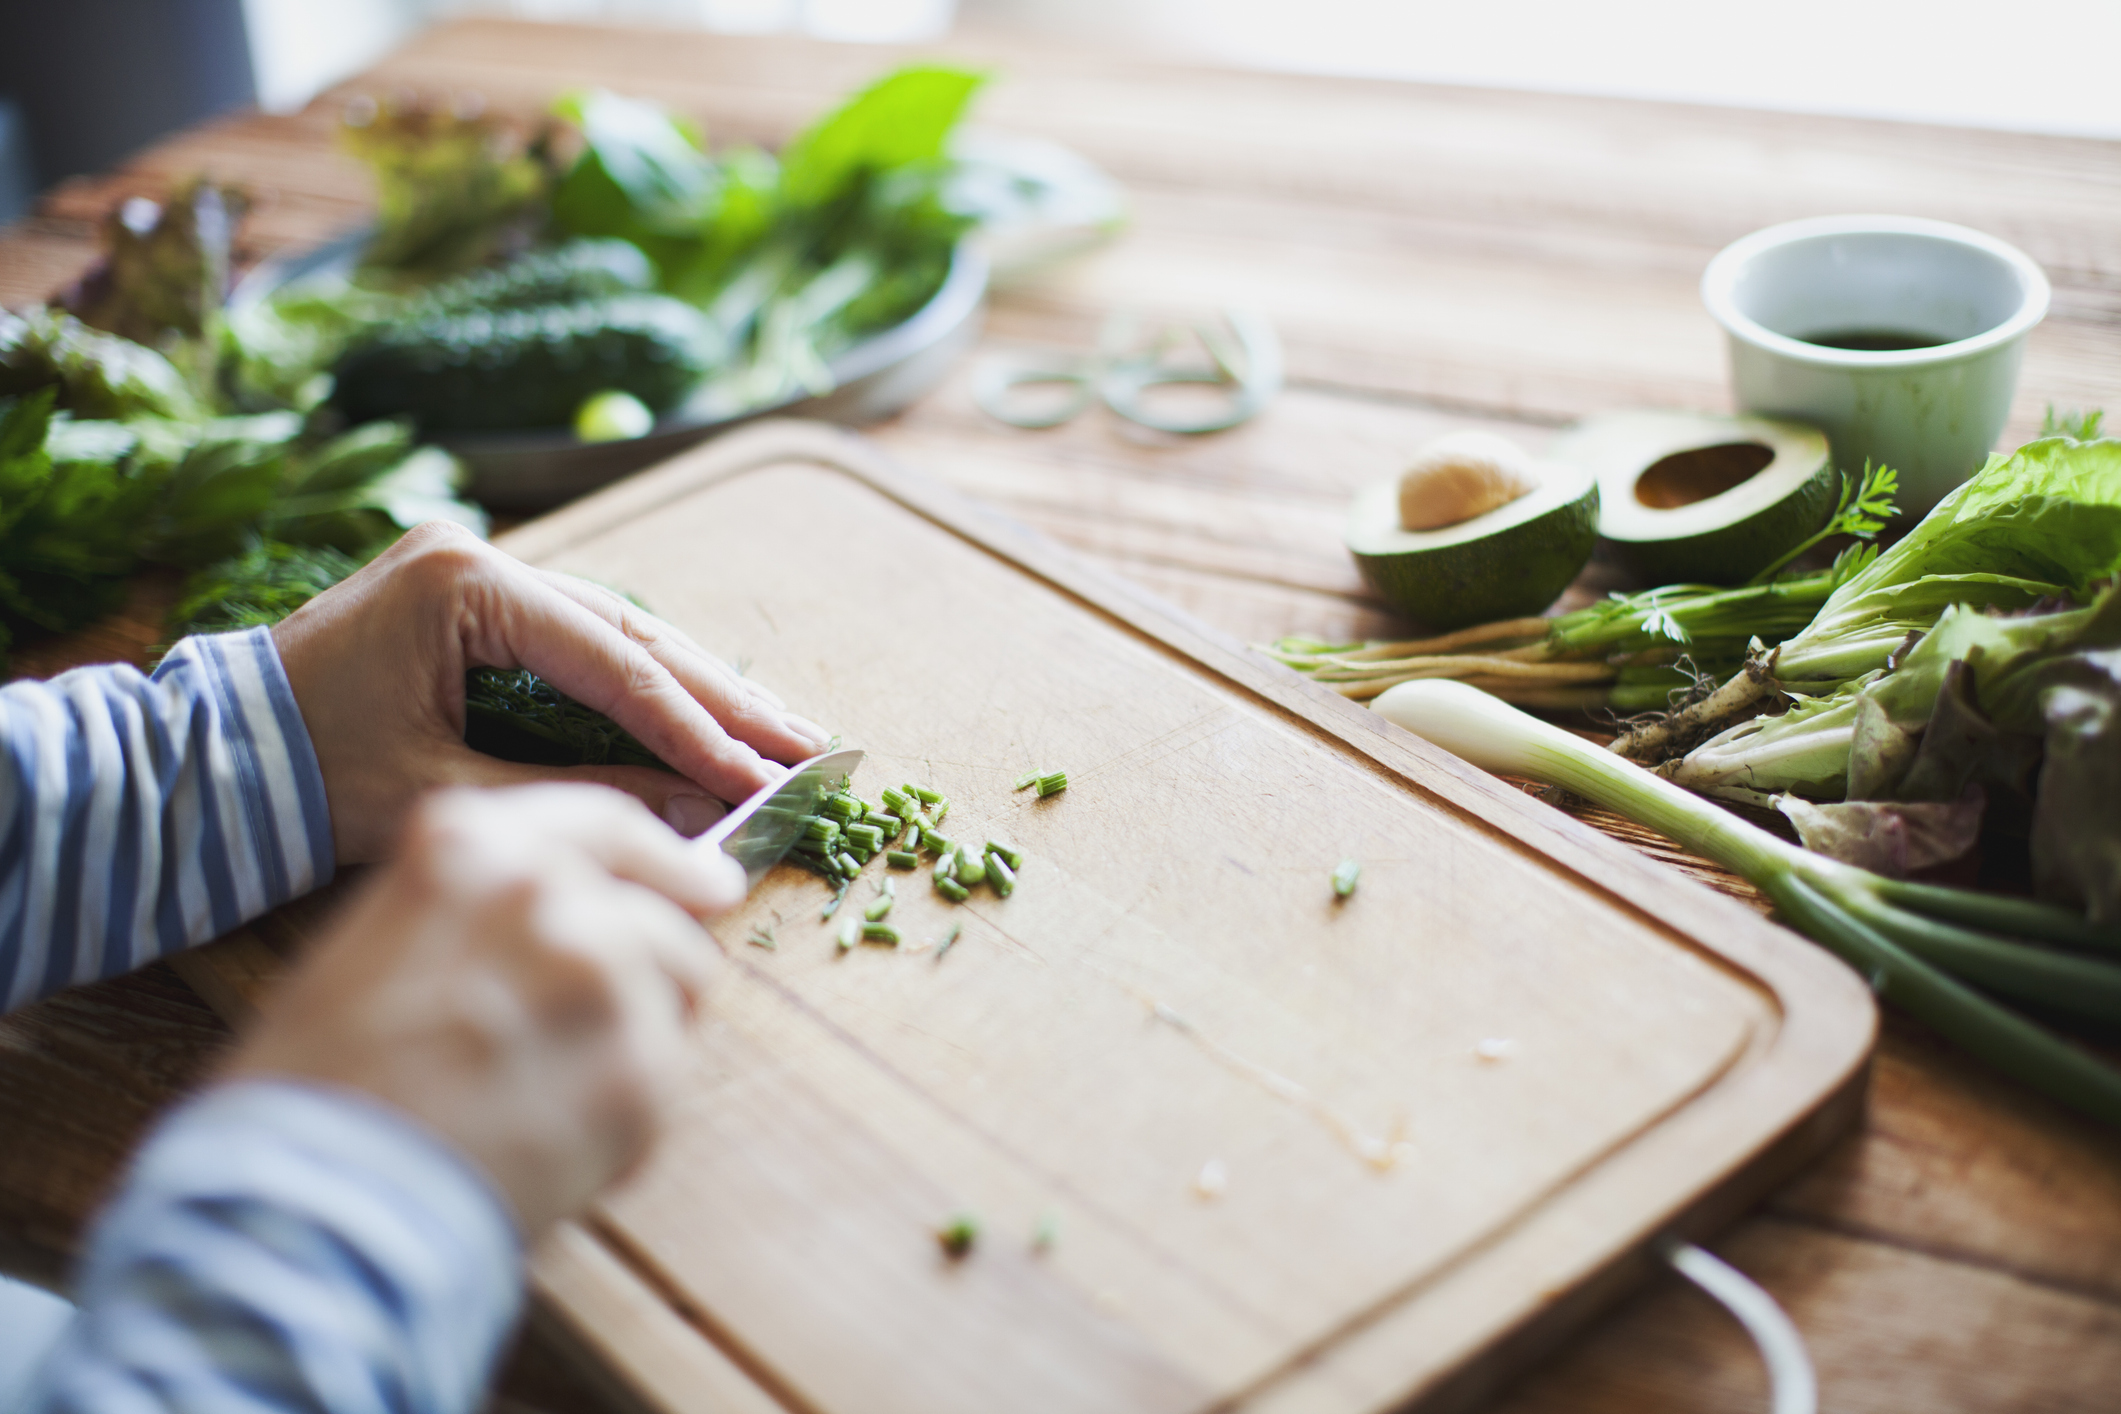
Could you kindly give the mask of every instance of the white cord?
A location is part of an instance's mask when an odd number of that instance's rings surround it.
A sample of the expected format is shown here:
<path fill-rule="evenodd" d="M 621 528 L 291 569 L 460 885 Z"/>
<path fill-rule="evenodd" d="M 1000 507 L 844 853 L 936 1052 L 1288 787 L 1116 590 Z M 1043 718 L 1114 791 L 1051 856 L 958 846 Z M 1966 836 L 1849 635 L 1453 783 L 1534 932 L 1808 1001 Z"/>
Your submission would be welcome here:
<path fill-rule="evenodd" d="M 1770 1378 L 1772 1414 L 1816 1414 L 1818 1382 L 1802 1336 L 1775 1300 L 1742 1272 L 1698 1246 L 1668 1237 L 1659 1240 L 1654 1250 L 1677 1271 L 1726 1308 L 1754 1339 Z"/>

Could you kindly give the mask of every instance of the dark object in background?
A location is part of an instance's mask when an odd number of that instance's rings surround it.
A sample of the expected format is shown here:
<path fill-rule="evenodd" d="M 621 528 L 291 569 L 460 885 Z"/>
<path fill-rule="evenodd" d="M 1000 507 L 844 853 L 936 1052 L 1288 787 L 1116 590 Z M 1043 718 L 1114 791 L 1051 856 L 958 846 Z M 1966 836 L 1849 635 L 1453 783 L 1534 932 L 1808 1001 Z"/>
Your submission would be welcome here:
<path fill-rule="evenodd" d="M 0 0 L 0 96 L 15 101 L 26 129 L 33 184 L 41 190 L 69 176 L 104 169 L 159 136 L 209 116 L 255 102 L 255 83 L 241 0 Z"/>

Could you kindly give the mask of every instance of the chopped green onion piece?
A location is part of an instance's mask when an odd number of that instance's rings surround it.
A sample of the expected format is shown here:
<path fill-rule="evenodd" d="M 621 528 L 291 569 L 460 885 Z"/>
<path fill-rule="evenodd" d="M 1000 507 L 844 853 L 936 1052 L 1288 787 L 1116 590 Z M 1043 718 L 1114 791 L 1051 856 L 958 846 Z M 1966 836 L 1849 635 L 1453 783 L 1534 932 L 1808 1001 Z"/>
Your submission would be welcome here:
<path fill-rule="evenodd" d="M 998 853 L 990 853 L 986 860 L 986 878 L 998 896 L 1005 898 L 1012 894 L 1015 886 L 1015 875 L 1003 858 Z"/>
<path fill-rule="evenodd" d="M 1038 796 L 1042 799 L 1066 790 L 1068 786 L 1067 774 L 1063 771 L 1040 776 L 1036 782 Z"/>
<path fill-rule="evenodd" d="M 975 1217 L 968 1213 L 955 1216 L 936 1232 L 937 1241 L 945 1255 L 954 1260 L 962 1259 L 972 1251 L 979 1234 L 979 1224 Z"/>
<path fill-rule="evenodd" d="M 846 886 L 843 882 L 836 891 L 831 899 L 824 907 L 821 913 L 821 920 L 829 920 L 841 905 L 846 893 Z"/>
<path fill-rule="evenodd" d="M 904 827 L 905 822 L 900 816 L 887 812 L 871 812 L 864 817 L 863 824 L 884 831 L 887 837 L 896 836 Z"/>
<path fill-rule="evenodd" d="M 848 840 L 872 852 L 881 846 L 884 840 L 883 831 L 876 827 L 864 824 L 852 824 L 846 827 L 845 835 Z"/>
<path fill-rule="evenodd" d="M 936 803 L 932 815 L 933 822 L 939 824 L 946 816 L 950 808 L 950 802 L 945 798 Z"/>
<path fill-rule="evenodd" d="M 944 800 L 943 796 L 939 793 L 920 786 L 908 786 L 909 792 L 924 805 L 933 806 Z"/>
<path fill-rule="evenodd" d="M 879 922 L 890 912 L 895 899 L 889 895 L 879 897 L 864 909 L 864 918 L 871 923 Z"/>
<path fill-rule="evenodd" d="M 1036 784 L 1040 773 L 1032 772 L 1018 778 L 1013 787 L 1012 791 L 1021 791 Z"/>
<path fill-rule="evenodd" d="M 952 878 L 938 876 L 935 881 L 936 890 L 954 902 L 964 902 L 969 896 L 969 890 Z"/>
<path fill-rule="evenodd" d="M 922 828 L 918 823 L 909 822 L 906 834 L 902 842 L 903 848 L 909 851 L 917 851 L 921 846 L 924 835 Z"/>
<path fill-rule="evenodd" d="M 771 930 L 754 927 L 753 931 L 748 940 L 753 945 L 768 950 L 777 950 L 777 943 Z"/>
<path fill-rule="evenodd" d="M 879 881 L 878 891 L 881 895 L 895 898 L 895 882 L 887 876 Z"/>
<path fill-rule="evenodd" d="M 918 854 L 910 851 L 895 851 L 886 852 L 886 865 L 891 868 L 910 870 L 917 868 L 919 864 Z"/>
<path fill-rule="evenodd" d="M 837 937 L 837 949 L 843 953 L 852 949 L 861 938 L 864 926 L 863 921 L 851 915 L 842 925 Z"/>
<path fill-rule="evenodd" d="M 835 794 L 826 797 L 822 805 L 822 812 L 842 822 L 849 822 L 860 819 L 864 812 L 860 800 L 845 794 Z"/>
<path fill-rule="evenodd" d="M 804 838 L 823 840 L 837 837 L 840 832 L 839 822 L 822 816 L 811 816 L 805 821 Z"/>
<path fill-rule="evenodd" d="M 953 850 L 946 848 L 941 851 L 934 867 L 934 875 L 938 880 L 953 877 L 955 868 L 955 854 Z"/>
<path fill-rule="evenodd" d="M 952 947 L 962 934 L 963 927 L 962 923 L 954 923 L 937 948 L 937 960 Z"/>
<path fill-rule="evenodd" d="M 984 882 L 987 876 L 986 866 L 982 860 L 973 858 L 960 851 L 956 856 L 957 863 L 954 875 L 958 882 L 970 888 Z"/>
<path fill-rule="evenodd" d="M 1345 899 L 1352 895 L 1356 889 L 1361 872 L 1361 864 L 1357 861 L 1351 859 L 1342 861 L 1331 873 L 1331 882 L 1334 893 L 1338 898 Z"/>
<path fill-rule="evenodd" d="M 836 856 L 836 861 L 843 877 L 851 880 L 859 874 L 861 865 L 849 852 L 842 852 Z"/>
<path fill-rule="evenodd" d="M 984 852 L 991 855 L 999 855 L 1012 870 L 1021 869 L 1024 856 L 1020 851 L 998 840 L 989 839 L 986 843 Z"/>
<path fill-rule="evenodd" d="M 957 849 L 957 845 L 947 837 L 930 828 L 923 831 L 923 847 L 943 856 L 948 856 Z"/>
<path fill-rule="evenodd" d="M 870 922 L 862 925 L 861 936 L 864 941 L 885 943 L 895 947 L 901 943 L 901 935 L 895 927 L 881 922 Z"/>
<path fill-rule="evenodd" d="M 915 799 L 909 793 L 887 786 L 881 793 L 882 802 L 887 810 L 903 817 L 911 814 L 916 803 Z"/>

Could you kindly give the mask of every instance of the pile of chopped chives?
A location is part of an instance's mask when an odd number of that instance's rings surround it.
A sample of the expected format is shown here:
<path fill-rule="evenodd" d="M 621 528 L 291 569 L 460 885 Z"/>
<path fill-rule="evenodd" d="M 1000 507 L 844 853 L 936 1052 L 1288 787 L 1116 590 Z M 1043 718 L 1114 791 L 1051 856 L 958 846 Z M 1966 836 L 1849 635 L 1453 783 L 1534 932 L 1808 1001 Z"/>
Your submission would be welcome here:
<path fill-rule="evenodd" d="M 806 821 L 788 859 L 837 886 L 833 897 L 822 909 L 822 919 L 830 920 L 843 903 L 848 886 L 879 853 L 891 869 L 911 870 L 920 867 L 924 853 L 934 860 L 932 880 L 935 891 L 955 903 L 965 902 L 982 883 L 1003 899 L 1012 895 L 1025 856 L 1017 849 L 993 838 L 977 848 L 943 834 L 940 828 L 952 803 L 939 793 L 914 784 L 885 788 L 876 804 L 860 798 L 843 779 Z M 864 941 L 898 944 L 898 930 L 883 921 L 895 902 L 895 890 L 886 878 L 877 898 L 843 923 L 836 938 L 842 952 Z M 1025 778 L 1044 797 L 1067 788 L 1064 771 Z"/>

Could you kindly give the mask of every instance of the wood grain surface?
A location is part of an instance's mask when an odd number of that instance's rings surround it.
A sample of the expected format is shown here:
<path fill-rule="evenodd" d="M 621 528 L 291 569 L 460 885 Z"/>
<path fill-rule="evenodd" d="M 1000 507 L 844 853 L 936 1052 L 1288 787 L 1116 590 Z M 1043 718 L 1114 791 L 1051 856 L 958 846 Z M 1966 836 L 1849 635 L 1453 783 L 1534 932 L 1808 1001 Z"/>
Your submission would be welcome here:
<path fill-rule="evenodd" d="M 1133 229 L 1107 252 L 995 300 L 987 348 L 1087 342 L 1114 301 L 1197 316 L 1229 301 L 1270 308 L 1289 342 L 1295 385 L 1262 419 L 1232 434 L 1183 443 L 1090 415 L 1049 433 L 1019 433 L 983 421 L 958 380 L 878 434 L 897 453 L 1240 637 L 1381 632 L 1391 624 L 1352 576 L 1336 538 L 1340 499 L 1437 431 L 1484 425 L 1528 439 L 1581 413 L 1629 403 L 1727 407 L 1720 339 L 1693 294 L 1702 264 L 1721 243 L 1776 219 L 1882 209 L 1967 222 L 2021 244 L 2055 280 L 2055 311 L 2034 336 L 2006 444 L 2033 430 L 2044 404 L 2097 405 L 2121 392 L 2121 144 L 1669 105 L 1214 72 L 985 34 L 946 46 L 997 71 L 982 119 L 1072 143 L 1124 180 L 1134 201 Z M 2121 1143 L 1888 1017 L 1866 1127 L 1716 1244 L 1766 1283 L 1806 1332 L 1832 1409 L 2110 1409 L 2121 1335 Z M 246 256 L 335 234 L 367 210 L 366 178 L 330 145 L 337 101 L 360 87 L 469 90 L 525 114 L 582 81 L 658 97 L 702 118 L 716 140 L 778 142 L 830 99 L 897 56 L 867 47 L 476 22 L 431 31 L 364 80 L 292 117 L 240 116 L 179 134 L 110 175 L 70 182 L 0 238 L 0 302 L 41 299 L 92 259 L 94 223 L 114 200 L 202 169 L 250 184 L 261 203 L 243 232 Z M 0 1241 L 13 1270 L 58 1272 L 112 1166 L 152 1109 L 195 1080 L 221 1033 L 208 1014 L 151 973 L 75 993 L 0 1022 Z M 1664 1278 L 1503 1398 L 1505 1409 L 1757 1410 L 1764 1387 L 1748 1343 L 1702 1299 Z M 30 671 L 142 649 L 157 635 L 136 625 L 22 659 Z M 1743 899 L 1743 884 L 1599 815 L 1589 822 Z M 551 1408 L 575 1401 L 546 1363 Z"/>
<path fill-rule="evenodd" d="M 1016 896 L 950 907 L 904 873 L 892 919 L 912 941 L 959 921 L 967 932 L 945 961 L 885 948 L 837 955 L 818 882 L 783 870 L 722 931 L 729 939 L 772 925 L 778 950 L 741 949 L 699 1048 L 683 1114 L 648 1173 L 602 1210 L 595 1230 L 708 1322 L 718 1343 L 800 1407 L 826 1409 L 1379 1409 L 1493 1378 L 1481 1358 L 1507 1334 L 1523 1348 L 1579 1309 L 1575 1295 L 1657 1230 L 1720 1214 L 1846 1123 L 1873 1022 L 1860 985 L 1748 911 L 1650 866 L 1456 762 L 826 428 L 765 423 L 512 533 L 500 543 L 532 562 L 621 586 L 869 750 L 857 789 L 921 779 L 954 801 L 946 830 L 1009 839 L 1028 852 Z M 994 1236 L 961 1268 L 936 1257 L 931 1230 L 958 1206 L 978 1211 Z M 1070 790 L 1047 802 L 1011 788 L 1037 763 L 1067 763 Z M 1322 880 L 1343 856 L 1366 862 L 1357 898 L 1339 905 Z M 1028 1236 L 1049 1208 L 1067 1231 L 1052 1251 L 1032 1251 Z M 631 1317 L 580 1305 L 564 1313 L 591 1331 Z M 1206 1163 L 1230 1174 L 1226 1194 L 1194 1191 Z M 1511 1039 L 1507 1061 L 1475 1054 L 1485 1037 Z"/>

